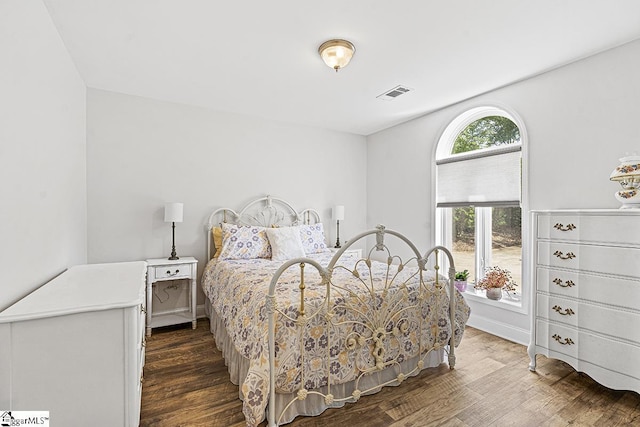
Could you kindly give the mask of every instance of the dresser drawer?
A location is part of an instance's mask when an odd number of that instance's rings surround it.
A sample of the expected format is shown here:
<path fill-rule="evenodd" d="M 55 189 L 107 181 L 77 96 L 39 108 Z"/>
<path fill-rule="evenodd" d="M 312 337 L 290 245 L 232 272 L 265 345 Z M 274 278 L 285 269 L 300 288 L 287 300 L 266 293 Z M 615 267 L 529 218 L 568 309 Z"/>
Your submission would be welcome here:
<path fill-rule="evenodd" d="M 536 345 L 561 353 L 574 358 L 578 358 L 578 330 L 546 321 L 547 320 L 536 319 L 536 335 L 535 339 Z"/>
<path fill-rule="evenodd" d="M 541 320 L 536 320 L 536 345 L 567 356 L 597 365 L 604 368 L 630 376 L 636 379 L 640 379 L 640 346 L 602 337 L 585 331 L 579 331 L 573 328 Z M 578 362 L 577 370 L 581 370 Z"/>
<path fill-rule="evenodd" d="M 538 267 L 536 271 L 537 291 L 561 296 L 565 296 L 590 301 L 630 308 L 638 311 L 640 298 L 640 280 L 633 280 L 616 277 L 603 276 L 544 267 Z"/>
<path fill-rule="evenodd" d="M 557 267 L 585 271 L 634 277 L 640 277 L 640 249 L 616 247 L 607 247 L 594 245 L 548 242 L 538 242 L 538 249 L 537 264 L 545 266 Z"/>
<path fill-rule="evenodd" d="M 552 215 L 539 215 L 537 222 L 537 237 L 541 239 L 549 239 L 571 241 L 596 242 L 640 245 L 640 222 L 638 216 L 626 215 L 617 215 L 614 219 L 610 216 L 599 215 L 550 214 Z"/>
<path fill-rule="evenodd" d="M 536 317 L 580 328 L 582 330 L 589 330 L 600 334 L 613 336 L 636 342 L 640 345 L 640 328 L 636 326 L 640 324 L 640 313 L 623 310 L 616 308 L 610 308 L 579 301 L 541 294 L 537 294 Z"/>
<path fill-rule="evenodd" d="M 159 266 L 151 268 L 152 273 L 155 280 L 153 281 L 164 280 L 183 279 L 187 278 L 191 278 L 191 266 L 187 264 L 183 265 Z"/>

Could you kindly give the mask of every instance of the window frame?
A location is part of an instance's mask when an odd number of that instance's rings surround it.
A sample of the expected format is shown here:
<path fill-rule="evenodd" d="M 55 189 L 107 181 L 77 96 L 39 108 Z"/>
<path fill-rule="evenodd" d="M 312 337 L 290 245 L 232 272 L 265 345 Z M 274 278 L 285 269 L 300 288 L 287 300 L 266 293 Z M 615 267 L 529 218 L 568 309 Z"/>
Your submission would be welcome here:
<path fill-rule="evenodd" d="M 436 208 L 437 192 L 437 169 L 435 165 L 438 160 L 450 157 L 452 149 L 458 134 L 475 121 L 485 117 L 498 116 L 508 118 L 518 126 L 520 133 L 521 155 L 522 160 L 521 179 L 521 194 L 520 207 L 522 211 L 521 237 L 522 241 L 522 251 L 521 272 L 522 276 L 521 291 L 521 298 L 519 302 L 512 302 L 505 298 L 498 301 L 490 300 L 483 295 L 477 294 L 473 291 L 463 293 L 466 298 L 503 309 L 525 314 L 529 312 L 530 302 L 530 285 L 531 271 L 529 259 L 529 234 L 525 231 L 529 229 L 527 163 L 528 139 L 526 129 L 523 122 L 518 115 L 501 106 L 489 105 L 483 105 L 470 108 L 457 115 L 443 130 L 434 148 L 432 175 L 432 189 L 433 217 L 435 244 L 440 244 L 446 247 L 452 247 L 451 225 L 453 208 Z M 491 207 L 475 207 L 476 217 L 476 239 L 482 237 L 483 246 L 482 251 L 476 250 L 476 274 L 484 271 L 484 264 L 487 260 L 486 254 L 491 254 Z M 442 259 L 443 265 L 447 265 L 446 259 Z M 479 236 L 480 231 L 484 236 Z"/>

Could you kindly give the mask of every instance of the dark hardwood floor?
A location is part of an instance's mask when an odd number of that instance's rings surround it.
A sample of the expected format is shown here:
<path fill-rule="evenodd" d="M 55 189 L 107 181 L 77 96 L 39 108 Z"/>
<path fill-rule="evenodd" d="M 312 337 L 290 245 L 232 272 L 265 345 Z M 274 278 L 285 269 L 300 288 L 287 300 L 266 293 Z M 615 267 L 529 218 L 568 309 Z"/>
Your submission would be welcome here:
<path fill-rule="evenodd" d="M 524 347 L 468 327 L 458 349 L 456 369 L 450 371 L 446 365 L 424 371 L 420 376 L 408 379 L 399 387 L 387 387 L 377 394 L 363 397 L 356 403 L 337 409 L 328 410 L 319 417 L 298 417 L 290 426 L 472 426 L 640 426 L 640 395 L 633 392 L 613 391 L 598 384 L 585 375 L 576 373 L 570 366 L 562 362 L 538 356 L 538 373 L 528 371 L 528 356 Z M 227 369 L 210 333 L 208 319 L 200 319 L 196 331 L 189 326 L 155 329 L 147 342 L 142 401 L 141 426 L 210 426 L 239 427 L 245 425 L 238 393 L 238 387 L 230 383 Z"/>

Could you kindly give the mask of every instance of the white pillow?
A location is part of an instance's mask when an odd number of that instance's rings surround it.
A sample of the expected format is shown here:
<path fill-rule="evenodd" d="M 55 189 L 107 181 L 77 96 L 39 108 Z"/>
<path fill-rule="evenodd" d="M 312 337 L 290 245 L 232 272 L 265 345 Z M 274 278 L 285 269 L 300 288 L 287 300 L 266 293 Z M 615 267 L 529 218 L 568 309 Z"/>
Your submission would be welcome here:
<path fill-rule="evenodd" d="M 285 261 L 291 259 L 305 256 L 305 254 L 300 237 L 299 227 L 293 226 L 294 227 L 270 228 L 265 229 L 271 248 L 272 255 L 271 259 L 277 261 Z"/>
<path fill-rule="evenodd" d="M 267 258 L 271 258 L 271 251 L 264 227 L 252 226 L 245 226 L 223 223 L 222 226 L 222 247 L 219 259 L 244 259 Z"/>
<path fill-rule="evenodd" d="M 299 226 L 300 230 L 300 235 L 305 254 L 328 252 L 329 250 L 326 245 L 324 232 L 322 223 L 318 223 L 316 224 L 308 224 Z"/>

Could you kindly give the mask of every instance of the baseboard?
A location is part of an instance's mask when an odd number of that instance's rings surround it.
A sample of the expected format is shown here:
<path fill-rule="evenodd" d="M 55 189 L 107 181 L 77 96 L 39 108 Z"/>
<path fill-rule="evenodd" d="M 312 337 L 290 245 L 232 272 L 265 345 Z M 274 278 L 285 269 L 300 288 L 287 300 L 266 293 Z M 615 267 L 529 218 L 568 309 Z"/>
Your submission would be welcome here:
<path fill-rule="evenodd" d="M 472 327 L 522 345 L 528 345 L 530 341 L 530 334 L 529 330 L 518 328 L 506 323 L 498 322 L 494 319 L 472 314 L 467 323 L 468 326 Z"/>

